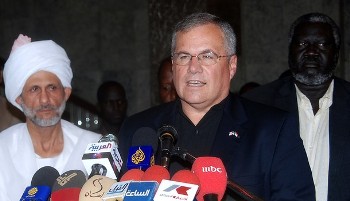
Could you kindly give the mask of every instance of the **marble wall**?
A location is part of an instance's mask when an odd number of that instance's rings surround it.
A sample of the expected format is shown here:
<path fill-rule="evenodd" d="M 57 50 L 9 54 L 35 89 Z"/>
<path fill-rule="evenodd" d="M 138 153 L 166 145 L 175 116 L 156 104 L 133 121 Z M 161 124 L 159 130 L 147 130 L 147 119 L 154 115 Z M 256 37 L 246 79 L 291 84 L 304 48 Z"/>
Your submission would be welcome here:
<path fill-rule="evenodd" d="M 109 0 L 28 0 L 22 1 L 0 0 L 0 56 L 7 58 L 13 41 L 19 33 L 27 34 L 34 40 L 52 39 L 65 48 L 71 59 L 74 73 L 73 84 L 73 93 L 93 105 L 96 104 L 96 92 L 98 85 L 107 80 L 117 80 L 125 86 L 129 102 L 129 115 L 142 110 L 158 103 L 157 92 L 156 73 L 161 59 L 170 54 L 170 36 L 172 27 L 177 20 L 190 13 L 200 11 L 206 11 L 214 13 L 230 21 L 238 33 L 239 39 L 239 64 L 237 73 L 231 85 L 232 91 L 236 92 L 245 82 L 256 81 L 263 84 L 277 78 L 287 67 L 287 35 L 289 27 L 293 20 L 302 14 L 314 11 L 323 12 L 331 16 L 342 28 L 344 44 L 337 72 L 339 76 L 350 80 L 350 2 L 346 0 L 296 0 L 292 1 L 284 0 L 277 1 L 273 0 L 174 0 L 163 1 L 159 0 L 137 0 L 131 1 Z"/>

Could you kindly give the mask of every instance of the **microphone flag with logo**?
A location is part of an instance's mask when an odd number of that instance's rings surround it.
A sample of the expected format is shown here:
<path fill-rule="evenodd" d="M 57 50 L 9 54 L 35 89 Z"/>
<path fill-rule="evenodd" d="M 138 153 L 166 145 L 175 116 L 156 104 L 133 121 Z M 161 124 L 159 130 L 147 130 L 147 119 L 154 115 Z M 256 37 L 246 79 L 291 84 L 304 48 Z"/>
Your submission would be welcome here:
<path fill-rule="evenodd" d="M 54 168 L 50 166 L 45 166 L 36 171 L 32 178 L 31 185 L 26 188 L 20 199 L 20 201 L 32 201 L 39 200 L 37 201 L 43 200 L 47 201 L 51 194 L 51 190 L 56 178 L 60 176 L 58 171 Z"/>
<path fill-rule="evenodd" d="M 224 194 L 226 190 L 227 182 L 227 173 L 223 163 L 221 159 L 216 157 L 198 157 L 195 161 L 192 166 L 192 170 L 199 179 L 200 183 L 200 190 L 196 197 L 198 201 L 211 200 L 222 200 Z"/>
<path fill-rule="evenodd" d="M 52 187 L 51 201 L 79 201 L 79 195 L 82 187 L 86 181 L 86 177 L 83 171 L 79 170 L 69 170 L 58 177 Z"/>
<path fill-rule="evenodd" d="M 92 143 L 88 144 L 84 154 L 82 158 L 82 161 L 86 170 L 88 173 L 90 178 L 95 175 L 101 175 L 106 176 L 113 179 L 117 179 L 123 162 L 119 152 L 116 138 L 111 134 L 104 136 L 100 139 L 98 143 Z"/>
<path fill-rule="evenodd" d="M 162 180 L 154 198 L 154 201 L 193 201 L 199 188 L 200 182 L 198 178 L 195 174 L 188 170 L 180 170 L 174 174 L 171 180 Z"/>

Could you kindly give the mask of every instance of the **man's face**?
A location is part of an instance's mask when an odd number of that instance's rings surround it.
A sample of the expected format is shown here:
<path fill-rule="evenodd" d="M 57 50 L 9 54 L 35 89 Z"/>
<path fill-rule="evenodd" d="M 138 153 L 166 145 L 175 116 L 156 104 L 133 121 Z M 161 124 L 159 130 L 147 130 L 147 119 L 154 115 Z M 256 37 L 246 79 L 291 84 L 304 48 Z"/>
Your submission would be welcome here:
<path fill-rule="evenodd" d="M 191 61 L 186 65 L 182 66 L 174 63 L 173 68 L 174 84 L 179 97 L 182 101 L 184 107 L 188 105 L 197 109 L 209 110 L 211 106 L 219 103 L 228 95 L 230 87 L 230 81 L 235 73 L 237 61 L 237 57 L 235 55 L 230 57 L 223 57 L 218 59 L 216 64 L 205 66 L 201 65 L 196 57 L 192 57 Z M 193 56 L 210 51 L 218 55 L 227 55 L 227 52 L 225 48 L 224 35 L 219 27 L 213 24 L 206 24 L 193 28 L 188 31 L 177 33 L 176 42 L 175 53 L 186 53 Z"/>
<path fill-rule="evenodd" d="M 164 66 L 162 66 L 162 69 L 160 73 L 159 84 L 159 94 L 161 102 L 164 103 L 169 102 L 175 100 L 177 96 L 175 88 L 173 82 L 172 64 L 169 60 L 169 62 L 164 63 Z"/>
<path fill-rule="evenodd" d="M 301 83 L 307 85 L 313 86 L 322 84 L 332 79 L 333 73 L 337 63 L 337 58 L 338 56 L 336 50 L 335 43 L 330 25 L 322 23 L 302 23 L 296 27 L 294 36 L 290 45 L 289 52 L 289 66 L 291 70 L 296 81 Z"/>
<path fill-rule="evenodd" d="M 104 94 L 103 101 L 100 103 L 101 111 L 102 118 L 110 124 L 121 125 L 126 116 L 127 107 L 127 103 L 126 98 L 123 94 L 120 88 L 115 86 L 112 86 L 107 89 L 106 88 L 106 93 Z"/>
<path fill-rule="evenodd" d="M 43 71 L 39 71 L 28 78 L 23 88 L 22 94 L 15 100 L 22 107 L 23 111 L 27 118 L 32 121 L 35 125 L 43 127 L 56 125 L 58 123 L 65 108 L 65 104 L 71 92 L 71 88 L 64 88 L 61 83 L 57 76 L 49 72 Z"/>

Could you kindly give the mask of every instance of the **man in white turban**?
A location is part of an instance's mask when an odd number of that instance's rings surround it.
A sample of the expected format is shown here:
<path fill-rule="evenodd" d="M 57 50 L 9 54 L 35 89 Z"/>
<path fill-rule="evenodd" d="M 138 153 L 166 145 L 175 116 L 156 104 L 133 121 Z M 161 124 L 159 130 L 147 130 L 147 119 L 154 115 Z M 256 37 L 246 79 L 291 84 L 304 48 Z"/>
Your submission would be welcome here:
<path fill-rule="evenodd" d="M 70 170 L 81 170 L 86 173 L 81 159 L 88 143 L 96 142 L 100 139 L 101 135 L 77 127 L 71 123 L 61 119 L 61 116 L 65 108 L 65 104 L 71 93 L 71 81 L 73 76 L 70 61 L 64 49 L 51 40 L 32 42 L 30 38 L 26 36 L 20 35 L 13 45 L 12 51 L 5 65 L 3 74 L 5 85 L 5 93 L 8 101 L 21 110 L 22 110 L 26 117 L 26 123 L 21 123 L 13 126 L 3 131 L 0 135 L 0 151 L 3 164 L 0 168 L 0 187 L 1 191 L 0 196 L 0 201 L 15 200 L 19 200 L 25 188 L 31 184 L 31 180 L 35 172 L 40 168 L 44 166 L 51 166 L 57 169 L 60 174 Z"/>

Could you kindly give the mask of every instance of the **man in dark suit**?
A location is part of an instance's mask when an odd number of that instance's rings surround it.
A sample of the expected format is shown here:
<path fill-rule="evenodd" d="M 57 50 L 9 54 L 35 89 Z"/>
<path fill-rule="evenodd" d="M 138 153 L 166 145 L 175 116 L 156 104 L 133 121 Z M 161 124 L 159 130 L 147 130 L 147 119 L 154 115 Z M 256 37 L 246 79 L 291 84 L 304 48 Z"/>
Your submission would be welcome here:
<path fill-rule="evenodd" d="M 205 13 L 197 13 L 186 17 L 175 26 L 172 39 L 172 54 L 174 85 L 179 96 L 177 100 L 147 110 L 132 116 L 125 121 L 121 130 L 120 146 L 123 158 L 127 157 L 128 147 L 132 144 L 137 133 L 145 127 L 157 130 L 164 124 L 171 125 L 176 128 L 178 135 L 176 146 L 183 148 L 196 157 L 203 156 L 213 156 L 221 158 L 226 168 L 228 179 L 232 180 L 265 200 L 315 200 L 314 189 L 311 173 L 303 146 L 296 127 L 296 121 L 290 118 L 282 111 L 237 97 L 229 92 L 230 82 L 236 71 L 237 63 L 235 35 L 230 25 L 218 17 Z M 173 173 L 180 169 L 191 168 L 191 164 L 178 158 L 172 157 L 169 170 Z M 150 137 L 141 135 L 137 138 L 145 138 Z"/>
<path fill-rule="evenodd" d="M 350 83 L 334 76 L 334 70 L 337 64 L 340 47 L 340 39 L 339 28 L 329 16 L 318 13 L 311 13 L 299 17 L 291 26 L 289 37 L 289 66 L 292 76 L 288 76 L 281 78 L 263 86 L 246 93 L 243 96 L 252 100 L 279 108 L 288 111 L 299 120 L 300 135 L 307 153 L 308 159 L 312 172 L 316 190 L 316 199 L 319 201 L 334 200 L 341 201 L 350 200 L 350 192 L 348 186 L 350 175 L 350 128 L 349 124 L 350 120 Z"/>

